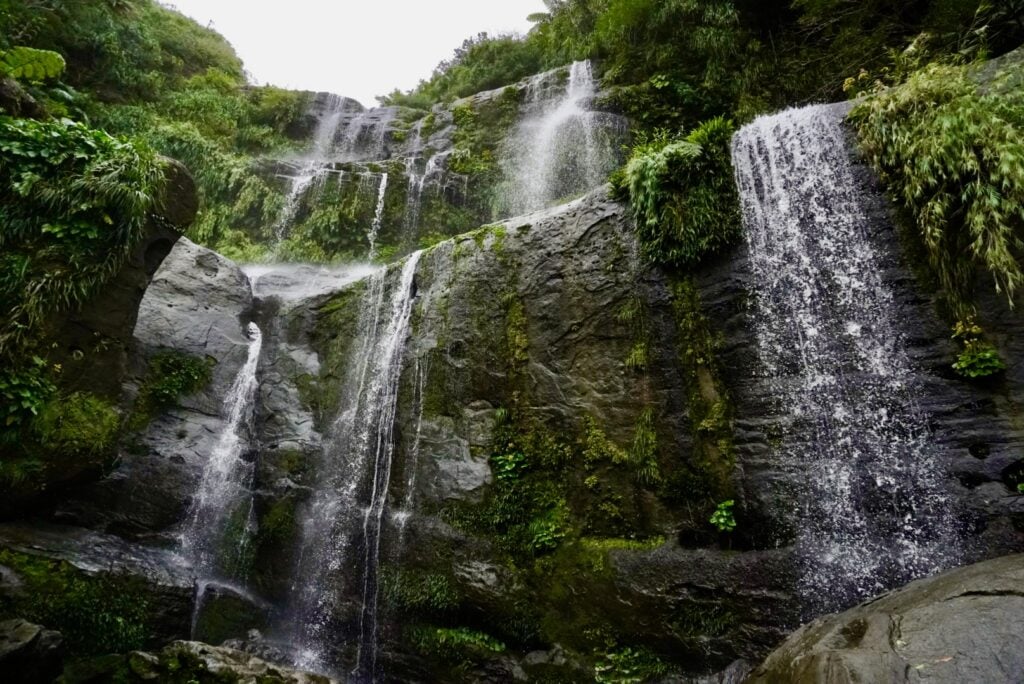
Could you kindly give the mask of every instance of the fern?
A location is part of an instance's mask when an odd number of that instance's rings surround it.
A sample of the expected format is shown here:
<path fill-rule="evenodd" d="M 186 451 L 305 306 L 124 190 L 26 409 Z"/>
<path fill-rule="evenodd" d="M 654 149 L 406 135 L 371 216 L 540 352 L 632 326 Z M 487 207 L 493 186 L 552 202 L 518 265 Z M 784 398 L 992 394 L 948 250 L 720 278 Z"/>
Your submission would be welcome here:
<path fill-rule="evenodd" d="M 0 73 L 18 79 L 34 82 L 41 82 L 59 78 L 63 73 L 66 66 L 64 58 L 58 53 L 52 51 L 20 46 L 0 52 Z"/>

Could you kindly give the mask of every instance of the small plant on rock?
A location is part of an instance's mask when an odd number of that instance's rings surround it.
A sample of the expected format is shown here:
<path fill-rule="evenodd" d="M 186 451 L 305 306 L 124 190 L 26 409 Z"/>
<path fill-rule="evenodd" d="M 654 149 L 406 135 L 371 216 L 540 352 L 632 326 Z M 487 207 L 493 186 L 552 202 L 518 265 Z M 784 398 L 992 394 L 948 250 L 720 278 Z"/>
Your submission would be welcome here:
<path fill-rule="evenodd" d="M 973 379 L 993 376 L 1005 370 L 1006 366 L 995 347 L 983 339 L 983 331 L 971 317 L 956 323 L 954 330 L 953 339 L 961 342 L 963 346 L 961 351 L 953 365 L 953 369 L 962 376 Z"/>
<path fill-rule="evenodd" d="M 733 508 L 735 504 L 735 500 L 727 500 L 718 504 L 717 508 L 709 519 L 709 522 L 720 532 L 730 532 L 734 531 L 737 525 L 734 515 Z"/>

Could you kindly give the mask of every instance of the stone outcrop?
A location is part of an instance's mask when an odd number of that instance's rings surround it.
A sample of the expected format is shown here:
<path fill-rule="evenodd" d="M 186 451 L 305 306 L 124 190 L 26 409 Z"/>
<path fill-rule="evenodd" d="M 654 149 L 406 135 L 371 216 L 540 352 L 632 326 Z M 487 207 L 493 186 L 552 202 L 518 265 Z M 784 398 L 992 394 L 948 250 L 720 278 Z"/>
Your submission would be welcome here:
<path fill-rule="evenodd" d="M 95 579 L 109 578 L 124 585 L 124 592 L 131 591 L 146 603 L 148 640 L 156 643 L 188 635 L 194 595 L 193 578 L 174 553 L 129 542 L 113 535 L 107 535 L 84 529 L 36 522 L 32 523 L 0 523 L 0 549 L 28 558 L 68 564 L 79 577 Z M 5 570 L 10 580 L 0 584 L 0 602 L 17 604 L 17 599 L 32 589 L 31 580 L 44 578 L 21 577 L 17 567 L 10 567 Z"/>
<path fill-rule="evenodd" d="M 747 678 L 747 684 L 773 684 L 780 681 L 795 684 L 852 684 L 858 682 L 932 682 L 939 683 L 983 682 L 994 684 L 1019 682 L 1024 670 L 1024 631 L 1019 620 L 1024 610 L 1024 555 L 1012 555 L 960 568 L 917 581 L 837 615 L 822 617 L 796 631 Z"/>
<path fill-rule="evenodd" d="M 221 405 L 247 354 L 249 340 L 245 333 L 246 316 L 251 313 L 253 302 L 249 280 L 236 264 L 183 238 L 174 247 L 155 276 L 139 308 L 139 322 L 134 331 L 133 375 L 128 387 L 130 396 L 145 381 L 149 360 L 161 352 L 174 351 L 207 360 L 211 365 L 211 382 L 197 394 L 180 398 L 181 405 L 156 417 L 126 449 L 117 468 L 100 481 L 79 492 L 59 506 L 58 517 L 62 521 L 130 535 L 150 535 L 164 532 L 183 518 L 207 458 L 225 424 Z"/>
<path fill-rule="evenodd" d="M 184 166 L 174 160 L 167 160 L 167 179 L 158 215 L 147 224 L 142 238 L 116 276 L 105 285 L 102 290 L 79 310 L 64 314 L 49 322 L 50 336 L 56 343 L 50 354 L 50 361 L 62 365 L 61 386 L 68 391 L 87 391 L 117 401 L 128 375 L 133 331 L 140 311 L 140 305 L 151 279 L 178 239 L 191 223 L 198 208 L 198 196 L 191 176 Z"/>

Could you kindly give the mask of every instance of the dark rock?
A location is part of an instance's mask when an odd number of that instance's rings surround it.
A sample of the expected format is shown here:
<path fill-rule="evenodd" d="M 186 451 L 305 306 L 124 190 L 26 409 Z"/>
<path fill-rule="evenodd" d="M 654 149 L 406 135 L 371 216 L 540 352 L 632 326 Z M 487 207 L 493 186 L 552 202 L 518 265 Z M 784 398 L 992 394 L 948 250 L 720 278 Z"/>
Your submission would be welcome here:
<path fill-rule="evenodd" d="M 1019 622 L 1024 606 L 1024 555 L 1013 555 L 964 567 L 917 581 L 837 615 L 822 617 L 794 632 L 746 681 L 750 684 L 788 683 L 849 684 L 856 682 L 895 682 L 926 681 L 940 683 L 983 682 L 987 684 L 1018 683 L 1024 675 L 1024 633 Z"/>
<path fill-rule="evenodd" d="M 52 681 L 60 672 L 63 666 L 63 653 L 62 638 L 59 632 L 49 630 L 21 619 L 14 619 L 0 622 L 0 678 L 11 684 L 32 684 Z"/>
<path fill-rule="evenodd" d="M 210 582 L 200 584 L 197 594 L 192 638 L 211 644 L 221 644 L 231 639 L 239 639 L 245 637 L 253 628 L 262 629 L 267 625 L 268 615 L 271 609 L 270 605 L 246 592 L 234 587 Z"/>
<path fill-rule="evenodd" d="M 10 115 L 16 117 L 22 117 L 38 119 L 46 118 L 48 116 L 45 108 L 36 101 L 13 77 L 3 76 L 0 80 L 0 108 Z"/>

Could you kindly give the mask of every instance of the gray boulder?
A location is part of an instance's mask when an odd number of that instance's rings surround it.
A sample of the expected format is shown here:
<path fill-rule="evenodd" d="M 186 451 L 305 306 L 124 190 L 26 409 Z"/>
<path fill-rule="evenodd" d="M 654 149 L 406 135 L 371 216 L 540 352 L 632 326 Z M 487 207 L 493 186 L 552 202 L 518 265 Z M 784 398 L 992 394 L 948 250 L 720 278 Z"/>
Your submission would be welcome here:
<path fill-rule="evenodd" d="M 17 684 L 52 680 L 61 671 L 63 655 L 62 637 L 59 633 L 21 619 L 14 619 L 0 622 L 0 678 L 11 684 Z"/>
<path fill-rule="evenodd" d="M 1021 626 L 1021 616 L 1024 612 L 1024 555 L 1012 555 L 964 567 L 918 581 L 839 614 L 822 617 L 796 631 L 746 680 L 748 684 L 779 683 L 852 684 L 856 682 L 926 682 L 943 683 L 983 682 L 993 684 L 1021 682 L 1024 677 L 1024 630 Z"/>

